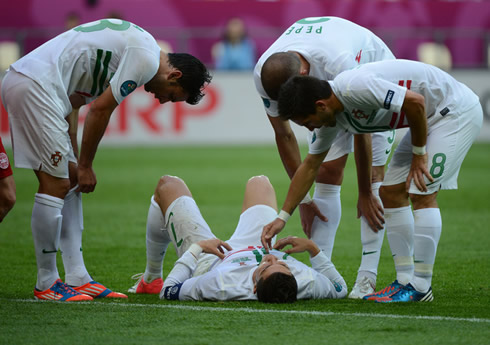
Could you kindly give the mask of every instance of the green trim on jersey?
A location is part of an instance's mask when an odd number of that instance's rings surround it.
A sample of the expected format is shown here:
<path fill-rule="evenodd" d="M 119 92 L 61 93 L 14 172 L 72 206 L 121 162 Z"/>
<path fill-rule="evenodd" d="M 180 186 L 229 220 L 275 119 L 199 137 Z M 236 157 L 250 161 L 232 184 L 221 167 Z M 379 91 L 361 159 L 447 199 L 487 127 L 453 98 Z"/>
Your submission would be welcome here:
<path fill-rule="evenodd" d="M 108 71 L 109 62 L 110 62 L 112 56 L 112 52 L 108 51 L 107 50 L 106 55 L 103 64 L 103 71 L 101 76 L 99 80 L 99 91 L 98 96 L 103 92 L 104 84 L 107 77 Z"/>
<path fill-rule="evenodd" d="M 112 57 L 112 51 L 105 51 L 105 57 L 102 63 L 102 58 L 104 54 L 104 50 L 100 49 L 97 49 L 97 56 L 93 74 L 93 80 L 92 87 L 90 92 L 92 96 L 100 96 L 104 89 L 104 84 L 106 80 L 108 73 L 108 68 L 110 61 Z M 103 68 L 99 78 L 99 74 L 101 71 L 101 64 Z M 111 77 L 112 79 L 113 74 L 112 72 Z M 99 92 L 97 93 L 98 88 Z"/>
<path fill-rule="evenodd" d="M 127 21 L 122 21 L 122 23 L 121 24 L 117 24 L 113 23 L 106 19 L 102 19 L 96 24 L 92 26 L 87 27 L 82 25 L 75 27 L 73 30 L 80 32 L 84 32 L 86 33 L 90 32 L 101 31 L 107 28 L 112 30 L 119 31 L 125 31 L 129 29 L 131 25 L 131 23 Z"/>
<path fill-rule="evenodd" d="M 356 121 L 349 116 L 351 115 L 345 112 L 342 114 L 344 114 L 346 119 L 353 128 L 360 133 L 368 133 L 384 131 L 390 131 L 394 129 L 389 126 L 365 126 Z"/>
<path fill-rule="evenodd" d="M 299 20 L 295 23 L 302 24 L 313 24 L 322 23 L 330 20 L 330 18 L 328 17 L 321 17 L 321 18 L 314 20 L 306 20 L 309 18 L 304 18 L 300 20 Z"/>

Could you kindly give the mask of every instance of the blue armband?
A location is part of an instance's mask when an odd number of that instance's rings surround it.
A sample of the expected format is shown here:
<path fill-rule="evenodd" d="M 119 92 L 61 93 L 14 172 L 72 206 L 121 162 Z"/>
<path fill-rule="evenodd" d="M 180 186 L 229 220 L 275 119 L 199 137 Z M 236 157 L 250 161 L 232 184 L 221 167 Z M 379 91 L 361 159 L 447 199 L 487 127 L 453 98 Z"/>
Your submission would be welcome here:
<path fill-rule="evenodd" d="M 168 300 L 178 300 L 181 287 L 182 287 L 183 283 L 182 283 L 166 287 L 164 291 L 164 298 Z"/>

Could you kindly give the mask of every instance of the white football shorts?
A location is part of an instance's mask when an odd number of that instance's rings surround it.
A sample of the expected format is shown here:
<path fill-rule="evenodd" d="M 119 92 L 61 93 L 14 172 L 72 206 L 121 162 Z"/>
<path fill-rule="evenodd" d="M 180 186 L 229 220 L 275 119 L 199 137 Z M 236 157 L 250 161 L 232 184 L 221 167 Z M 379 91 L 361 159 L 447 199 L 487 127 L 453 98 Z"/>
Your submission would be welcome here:
<path fill-rule="evenodd" d="M 446 114 L 442 119 L 429 119 L 429 128 L 426 147 L 428 155 L 428 166 L 430 174 L 435 179 L 432 183 L 425 177 L 428 192 L 420 192 L 412 180 L 409 193 L 424 195 L 429 195 L 441 189 L 458 189 L 457 179 L 463 160 L 479 133 L 483 122 L 483 113 L 481 104 L 477 104 L 467 111 L 460 113 L 455 112 Z M 409 130 L 402 139 L 396 149 L 390 163 L 382 185 L 393 185 L 405 182 L 411 167 L 412 153 L 411 133 Z M 442 116 L 438 111 L 435 116 Z"/>
<path fill-rule="evenodd" d="M 20 73 L 10 70 L 3 79 L 2 84 L 1 97 L 9 115 L 9 120 L 14 158 L 14 163 L 17 168 L 24 168 L 43 171 L 52 176 L 63 178 L 69 178 L 68 162 L 77 162 L 73 150 L 68 132 L 68 124 L 65 119 L 64 108 L 36 82 Z"/>
<path fill-rule="evenodd" d="M 395 131 L 390 131 L 386 132 L 371 133 L 372 141 L 372 166 L 384 166 L 386 163 L 390 154 L 395 138 Z M 325 156 L 324 162 L 332 161 L 350 153 L 354 151 L 353 134 L 349 132 L 339 131 L 326 157 Z M 309 145 L 311 142 L 313 133 L 312 131 L 308 131 L 307 137 Z"/>

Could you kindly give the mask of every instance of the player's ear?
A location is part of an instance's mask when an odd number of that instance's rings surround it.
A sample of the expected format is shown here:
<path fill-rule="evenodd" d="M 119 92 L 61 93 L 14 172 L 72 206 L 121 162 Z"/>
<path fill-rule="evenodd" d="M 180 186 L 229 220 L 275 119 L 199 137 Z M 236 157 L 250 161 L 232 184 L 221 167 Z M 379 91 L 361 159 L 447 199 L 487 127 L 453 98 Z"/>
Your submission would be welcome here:
<path fill-rule="evenodd" d="M 319 110 L 324 111 L 326 108 L 326 104 L 325 100 L 321 99 L 320 99 L 315 102 L 316 109 Z"/>
<path fill-rule="evenodd" d="M 253 293 L 256 294 L 257 288 L 257 284 L 255 283 L 254 282 Z"/>
<path fill-rule="evenodd" d="M 181 71 L 177 69 L 173 69 L 169 74 L 167 78 L 167 80 L 174 80 L 178 79 L 182 77 L 182 73 Z"/>

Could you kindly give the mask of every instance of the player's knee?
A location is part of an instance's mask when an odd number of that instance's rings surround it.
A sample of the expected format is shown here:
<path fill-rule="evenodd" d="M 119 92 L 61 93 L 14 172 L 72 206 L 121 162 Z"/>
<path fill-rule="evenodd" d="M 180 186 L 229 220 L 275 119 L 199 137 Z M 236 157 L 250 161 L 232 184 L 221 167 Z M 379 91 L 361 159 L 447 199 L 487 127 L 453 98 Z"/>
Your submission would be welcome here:
<path fill-rule="evenodd" d="M 54 196 L 60 196 L 64 199 L 65 196 L 67 195 L 71 188 L 71 185 L 69 179 L 62 179 L 55 185 L 53 185 L 54 190 L 52 191 Z M 51 194 L 50 195 L 52 194 L 48 192 L 47 194 Z"/>
<path fill-rule="evenodd" d="M 176 176 L 169 175 L 165 175 L 160 177 L 158 183 L 157 182 L 156 192 L 154 193 L 159 194 L 164 193 L 164 190 L 168 190 L 170 188 L 175 188 L 175 187 L 185 185 L 184 181 L 180 178 Z"/>
<path fill-rule="evenodd" d="M 167 186 L 172 184 L 183 183 L 182 179 L 176 176 L 168 175 L 163 175 L 165 176 L 161 176 L 158 182 L 157 188 L 163 186 L 167 185 Z"/>
<path fill-rule="evenodd" d="M 345 165 L 343 160 L 339 159 L 334 161 L 324 162 L 320 167 L 318 171 L 317 178 L 317 182 L 328 184 L 339 185 L 342 183 Z"/>
<path fill-rule="evenodd" d="M 437 208 L 438 206 L 436 198 L 437 196 L 437 192 L 434 193 L 429 195 L 426 195 L 410 194 L 410 199 L 415 210 L 425 208 Z"/>
<path fill-rule="evenodd" d="M 385 166 L 373 166 L 372 169 L 372 183 L 381 182 L 382 182 L 384 178 L 384 174 Z"/>
<path fill-rule="evenodd" d="M 248 186 L 253 187 L 263 188 L 265 192 L 265 190 L 273 190 L 273 187 L 268 177 L 264 175 L 258 175 L 250 178 L 247 183 Z"/>
<path fill-rule="evenodd" d="M 379 195 L 385 208 L 395 208 L 404 206 L 408 200 L 408 195 L 405 190 L 405 184 L 399 184 L 401 185 L 385 186 L 381 186 L 379 190 Z"/>

